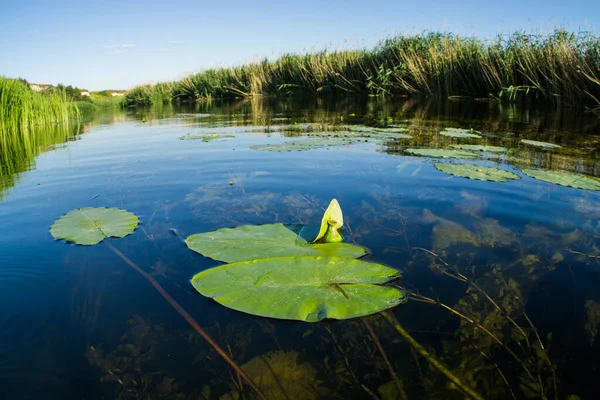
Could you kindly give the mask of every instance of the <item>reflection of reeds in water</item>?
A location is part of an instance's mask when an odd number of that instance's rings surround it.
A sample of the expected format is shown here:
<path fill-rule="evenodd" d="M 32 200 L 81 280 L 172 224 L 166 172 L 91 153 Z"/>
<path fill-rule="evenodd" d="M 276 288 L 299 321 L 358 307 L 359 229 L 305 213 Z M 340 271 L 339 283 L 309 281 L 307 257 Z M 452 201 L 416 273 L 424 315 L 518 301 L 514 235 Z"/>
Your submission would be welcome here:
<path fill-rule="evenodd" d="M 59 145 L 73 139 L 78 134 L 79 126 L 65 125 L 61 124 L 40 128 L 34 128 L 29 130 L 27 134 L 4 135 L 0 136 L 0 200 L 8 189 L 15 185 L 18 179 L 20 173 L 30 170 L 33 166 L 35 157 L 44 152 L 55 149 Z"/>
<path fill-rule="evenodd" d="M 375 49 L 364 50 L 324 51 L 302 55 L 287 54 L 273 61 L 267 60 L 235 67 L 210 69 L 175 82 L 165 82 L 154 85 L 139 86 L 127 93 L 123 103 L 128 105 L 166 103 L 173 100 L 227 97 L 245 97 L 259 95 L 285 95 L 301 93 L 322 94 L 358 94 L 362 95 L 417 94 L 449 96 L 495 97 L 513 101 L 521 98 L 544 99 L 554 103 L 588 104 L 596 108 L 600 103 L 600 38 L 588 33 L 569 33 L 560 29 L 545 35 L 531 34 L 520 32 L 488 42 L 473 38 L 465 38 L 447 33 L 425 33 L 412 36 L 400 36 L 384 40 Z"/>

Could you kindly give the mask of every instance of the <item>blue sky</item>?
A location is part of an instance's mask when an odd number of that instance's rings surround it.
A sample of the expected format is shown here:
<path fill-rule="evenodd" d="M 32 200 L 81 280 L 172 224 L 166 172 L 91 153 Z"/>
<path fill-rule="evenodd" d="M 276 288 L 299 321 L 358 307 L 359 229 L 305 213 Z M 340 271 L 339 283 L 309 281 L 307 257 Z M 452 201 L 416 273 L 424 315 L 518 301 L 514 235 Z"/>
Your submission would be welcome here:
<path fill-rule="evenodd" d="M 371 47 L 381 39 L 400 33 L 413 33 L 425 30 L 450 31 L 458 34 L 488 38 L 500 33 L 521 30 L 546 32 L 559 25 L 571 30 L 588 30 L 600 35 L 600 1 L 532 1 L 518 0 L 490 1 L 416 1 L 406 2 L 398 0 L 344 1 L 275 1 L 259 0 L 199 1 L 177 0 L 164 1 L 94 0 L 63 1 L 2 0 L 0 6 L 0 75 L 25 78 L 34 83 L 69 84 L 90 90 L 126 89 L 138 84 L 174 79 L 215 66 L 228 66 L 280 55 L 284 53 L 311 50 Z"/>

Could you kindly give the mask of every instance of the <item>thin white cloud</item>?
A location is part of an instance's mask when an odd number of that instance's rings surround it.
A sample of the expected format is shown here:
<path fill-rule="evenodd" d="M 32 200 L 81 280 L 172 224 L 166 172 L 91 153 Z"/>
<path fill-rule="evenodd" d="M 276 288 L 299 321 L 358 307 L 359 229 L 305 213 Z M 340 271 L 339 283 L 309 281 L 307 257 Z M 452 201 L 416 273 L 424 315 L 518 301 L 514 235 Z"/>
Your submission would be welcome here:
<path fill-rule="evenodd" d="M 123 48 L 131 48 L 136 47 L 136 44 L 122 44 L 118 45 L 108 45 L 102 46 L 106 49 Z"/>

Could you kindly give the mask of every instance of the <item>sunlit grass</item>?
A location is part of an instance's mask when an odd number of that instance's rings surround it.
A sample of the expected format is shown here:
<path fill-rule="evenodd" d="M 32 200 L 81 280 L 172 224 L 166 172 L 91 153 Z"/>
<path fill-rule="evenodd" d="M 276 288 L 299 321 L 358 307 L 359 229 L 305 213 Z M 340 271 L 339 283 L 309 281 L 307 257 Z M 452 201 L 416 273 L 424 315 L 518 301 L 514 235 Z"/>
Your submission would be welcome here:
<path fill-rule="evenodd" d="M 25 141 L 32 130 L 39 127 L 48 127 L 58 124 L 66 124 L 78 118 L 79 112 L 75 104 L 67 99 L 64 93 L 56 91 L 50 91 L 46 93 L 33 92 L 26 83 L 18 80 L 0 77 L 0 132 L 3 141 L 8 136 L 18 136 Z"/>
<path fill-rule="evenodd" d="M 266 60 L 230 68 L 209 69 L 176 82 L 166 82 L 153 85 L 138 86 L 125 95 L 124 104 L 129 105 L 166 103 L 179 100 L 193 100 L 218 97 L 246 97 L 260 95 L 287 95 L 301 93 L 325 94 L 384 95 L 420 95 L 459 96 L 479 98 L 494 98 L 510 101 L 524 99 L 543 100 L 558 104 L 598 106 L 600 97 L 600 38 L 589 33 L 570 33 L 563 30 L 556 30 L 550 34 L 541 35 L 519 32 L 490 41 L 462 37 L 447 33 L 426 33 L 409 36 L 403 35 L 385 40 L 373 49 L 341 51 L 323 51 L 304 55 L 288 54 L 272 61 Z"/>

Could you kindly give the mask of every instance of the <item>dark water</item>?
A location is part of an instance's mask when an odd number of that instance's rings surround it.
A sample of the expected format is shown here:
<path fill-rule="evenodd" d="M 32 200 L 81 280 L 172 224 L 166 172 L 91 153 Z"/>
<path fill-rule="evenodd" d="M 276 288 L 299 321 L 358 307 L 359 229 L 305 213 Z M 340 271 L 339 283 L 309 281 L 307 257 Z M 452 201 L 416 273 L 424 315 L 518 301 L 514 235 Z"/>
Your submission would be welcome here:
<path fill-rule="evenodd" d="M 212 103 L 177 109 L 169 108 L 98 114 L 58 135 L 54 132 L 30 147 L 3 145 L 2 191 L 0 205 L 0 397 L 8 399 L 213 399 L 254 398 L 249 390 L 241 395 L 239 382 L 226 365 L 146 281 L 104 245 L 76 246 L 53 240 L 48 229 L 59 216 L 79 207 L 120 207 L 139 215 L 141 223 L 133 234 L 110 242 L 156 279 L 237 361 L 263 380 L 269 398 L 398 398 L 390 367 L 409 398 L 461 399 L 465 396 L 380 317 L 312 324 L 255 317 L 225 308 L 195 292 L 189 282 L 193 274 L 219 264 L 187 249 L 180 237 L 225 227 L 279 222 L 317 225 L 330 199 L 337 198 L 345 214 L 345 240 L 367 247 L 372 253 L 366 258 L 404 271 L 399 283 L 410 295 L 409 302 L 391 310 L 406 330 L 461 380 L 485 398 L 596 398 L 596 369 L 600 354 L 600 242 L 600 197 L 596 191 L 576 189 L 533 179 L 520 171 L 527 168 L 552 169 L 598 176 L 599 117 L 572 110 L 536 110 L 494 103 L 401 101 L 356 103 L 349 101 L 280 102 L 262 100 L 233 103 Z M 302 151 L 276 152 L 254 150 L 249 146 L 318 139 L 333 131 L 344 137 L 348 125 L 405 127 L 413 139 L 378 139 L 377 133 L 364 134 L 360 141 Z M 429 146 L 439 148 L 461 143 L 506 146 L 507 153 L 480 152 L 475 160 L 434 159 L 406 154 L 404 148 Z M 522 179 L 500 183 L 454 177 L 434 168 L 437 161 L 487 165 L 515 172 Z M 456 139 L 438 135 L 446 127 L 471 128 L 482 133 L 482 139 Z M 560 144 L 562 148 L 548 151 L 520 143 L 523 138 Z M 207 141 L 178 139 L 187 134 L 234 135 Z M 379 340 L 389 366 L 376 345 Z M 268 359 L 270 368 L 257 361 Z M 376 341 L 365 325 L 372 326 Z"/>

